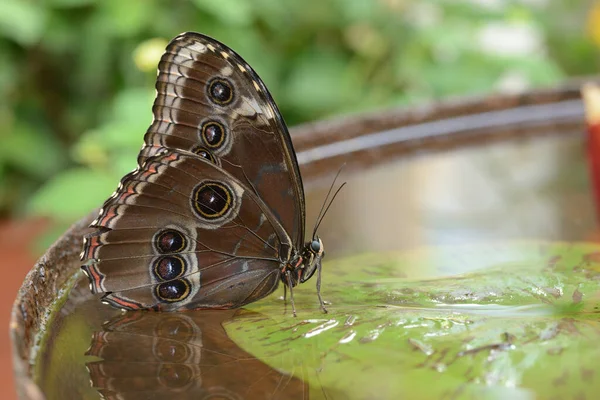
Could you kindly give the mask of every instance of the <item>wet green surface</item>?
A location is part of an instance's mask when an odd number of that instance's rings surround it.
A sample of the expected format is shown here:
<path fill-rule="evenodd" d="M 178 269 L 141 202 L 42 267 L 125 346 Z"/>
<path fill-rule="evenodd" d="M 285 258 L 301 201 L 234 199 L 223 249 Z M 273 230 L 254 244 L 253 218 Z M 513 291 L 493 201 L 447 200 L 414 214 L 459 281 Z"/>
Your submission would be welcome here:
<path fill-rule="evenodd" d="M 594 398 L 600 386 L 597 367 L 600 333 L 599 309 L 600 305 L 600 247 L 592 244 L 542 243 L 519 243 L 425 249 L 406 254 L 364 255 L 326 264 L 324 296 L 332 303 L 326 316 L 320 313 L 314 296 L 308 290 L 296 291 L 297 302 L 301 304 L 297 320 L 281 311 L 281 301 L 272 299 L 247 307 L 256 313 L 226 323 L 226 330 L 235 342 L 276 369 L 284 371 L 309 382 L 312 395 L 319 399 L 330 389 L 343 392 L 347 398 L 366 399 L 409 398 Z M 445 271 L 462 269 L 473 271 L 461 275 L 443 276 Z M 436 273 L 443 277 L 431 279 Z"/>

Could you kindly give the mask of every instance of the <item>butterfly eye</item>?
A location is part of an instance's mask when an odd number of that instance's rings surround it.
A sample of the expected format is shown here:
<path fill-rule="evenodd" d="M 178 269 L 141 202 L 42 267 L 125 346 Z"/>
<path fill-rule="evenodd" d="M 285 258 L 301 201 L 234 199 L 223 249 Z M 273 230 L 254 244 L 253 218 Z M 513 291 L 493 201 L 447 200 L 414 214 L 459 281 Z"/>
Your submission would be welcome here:
<path fill-rule="evenodd" d="M 232 199 L 232 192 L 224 185 L 217 182 L 204 182 L 195 188 L 192 195 L 192 204 L 195 211 L 202 217 L 208 219 L 215 219 L 221 217 L 231 209 Z"/>
<path fill-rule="evenodd" d="M 208 121 L 203 123 L 201 128 L 202 138 L 208 147 L 212 148 L 216 148 L 222 145 L 224 141 L 226 133 L 224 127 L 221 123 L 214 121 Z"/>
<path fill-rule="evenodd" d="M 321 247 L 320 241 L 316 240 L 313 240 L 310 245 L 311 250 L 316 253 L 317 253 L 320 251 Z"/>
<path fill-rule="evenodd" d="M 199 147 L 194 149 L 193 148 L 192 152 L 201 157 L 211 162 L 211 163 L 216 164 L 216 160 L 212 153 L 210 151 L 203 147 Z"/>
<path fill-rule="evenodd" d="M 154 273 L 157 278 L 163 281 L 167 281 L 172 280 L 177 278 L 183 274 L 185 270 L 185 263 L 181 257 L 175 256 L 165 256 L 167 257 L 162 257 L 157 260 L 154 267 Z"/>
<path fill-rule="evenodd" d="M 207 91 L 208 89 L 208 96 L 210 100 L 219 105 L 227 105 L 231 103 L 233 99 L 233 88 L 231 84 L 228 80 L 221 78 L 213 78 L 208 84 Z"/>
<path fill-rule="evenodd" d="M 168 253 L 174 253 L 182 251 L 186 247 L 186 242 L 184 236 L 179 232 L 175 230 L 166 230 L 159 233 L 155 240 L 158 251 L 163 254 Z"/>
<path fill-rule="evenodd" d="M 179 279 L 171 281 L 164 282 L 156 286 L 155 292 L 157 297 L 161 300 L 167 302 L 175 302 L 180 301 L 184 299 L 189 295 L 191 290 L 189 282 L 184 279 Z"/>

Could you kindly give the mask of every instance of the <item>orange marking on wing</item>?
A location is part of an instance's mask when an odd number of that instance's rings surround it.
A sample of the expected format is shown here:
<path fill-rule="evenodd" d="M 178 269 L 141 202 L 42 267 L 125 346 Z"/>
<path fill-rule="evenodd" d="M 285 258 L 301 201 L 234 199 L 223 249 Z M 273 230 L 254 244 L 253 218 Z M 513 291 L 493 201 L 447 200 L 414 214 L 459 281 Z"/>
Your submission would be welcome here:
<path fill-rule="evenodd" d="M 136 185 L 134 184 L 129 183 L 124 189 L 125 189 L 120 197 L 120 200 L 124 202 L 130 197 L 138 193 L 135 190 Z"/>
<path fill-rule="evenodd" d="M 136 185 L 132 183 L 129 183 L 126 187 L 125 193 L 131 194 L 135 193 L 135 189 Z"/>
<path fill-rule="evenodd" d="M 101 285 L 104 278 L 104 277 L 105 276 L 98 272 L 94 264 L 88 268 L 88 271 L 92 278 L 94 282 L 94 286 L 98 291 L 101 289 Z"/>
<path fill-rule="evenodd" d="M 148 178 L 151 174 L 145 171 L 141 173 L 140 174 L 140 179 L 143 180 L 149 179 Z"/>
<path fill-rule="evenodd" d="M 178 156 L 176 154 L 172 153 L 165 157 L 165 160 L 168 162 L 174 161 L 178 159 Z"/>
<path fill-rule="evenodd" d="M 113 296 L 111 299 L 111 300 L 119 305 L 133 309 L 139 309 L 141 308 L 140 304 L 132 302 L 127 301 L 123 299 Z"/>
<path fill-rule="evenodd" d="M 117 215 L 116 211 L 116 207 L 110 207 L 105 213 L 105 214 L 99 222 L 98 225 L 105 226 L 109 223 L 111 219 L 112 219 Z"/>
<path fill-rule="evenodd" d="M 88 238 L 88 241 L 85 253 L 86 258 L 91 258 L 95 258 L 95 254 L 98 248 L 101 244 L 99 236 L 92 236 Z M 91 253 L 91 257 L 89 256 L 90 252 Z"/>
<path fill-rule="evenodd" d="M 144 171 L 140 174 L 140 180 L 147 180 L 152 176 L 158 173 L 157 167 L 151 166 L 148 170 Z"/>

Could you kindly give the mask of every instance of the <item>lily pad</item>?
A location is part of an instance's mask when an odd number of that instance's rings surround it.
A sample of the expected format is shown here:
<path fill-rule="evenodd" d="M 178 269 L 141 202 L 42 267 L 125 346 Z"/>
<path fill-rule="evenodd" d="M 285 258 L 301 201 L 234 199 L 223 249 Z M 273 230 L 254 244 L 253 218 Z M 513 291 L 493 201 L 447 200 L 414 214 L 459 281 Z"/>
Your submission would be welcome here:
<path fill-rule="evenodd" d="M 274 297 L 248 306 L 252 312 L 244 313 L 224 324 L 228 335 L 246 351 L 281 372 L 303 380 L 310 385 L 310 398 L 336 398 L 343 392 L 344 398 L 361 399 L 417 398 L 475 398 L 479 399 L 516 398 L 593 398 L 600 387 L 600 372 L 598 368 L 600 329 L 600 247 L 593 244 L 523 242 L 519 243 L 427 248 L 405 253 L 369 254 L 329 262 L 324 265 L 323 296 L 331 302 L 328 315 L 321 313 L 313 291 L 304 286 L 294 291 L 299 318 L 292 318 L 289 303 L 285 312 L 281 301 Z"/>

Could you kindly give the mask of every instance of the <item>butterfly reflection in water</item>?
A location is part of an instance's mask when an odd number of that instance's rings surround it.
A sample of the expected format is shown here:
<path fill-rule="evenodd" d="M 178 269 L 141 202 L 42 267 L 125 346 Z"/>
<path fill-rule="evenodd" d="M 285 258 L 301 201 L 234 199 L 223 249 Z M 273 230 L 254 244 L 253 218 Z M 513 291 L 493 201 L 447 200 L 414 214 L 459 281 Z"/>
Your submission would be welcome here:
<path fill-rule="evenodd" d="M 106 399 L 162 399 L 166 398 L 193 399 L 306 399 L 309 391 L 308 385 L 298 379 L 271 368 L 241 349 L 232 342 L 221 325 L 240 311 L 231 309 L 222 313 L 174 313 L 170 314 L 148 313 L 125 313 L 105 323 L 101 330 L 94 332 L 88 354 L 102 359 L 86 363 L 92 385 Z"/>
<path fill-rule="evenodd" d="M 188 32 L 178 36 L 170 42 L 160 62 L 156 86 L 157 94 L 153 107 L 154 120 L 144 137 L 144 144 L 138 156 L 138 168 L 122 179 L 117 190 L 104 204 L 97 219 L 89 226 L 96 230 L 85 236 L 81 259 L 86 261 L 82 267 L 89 279 L 92 293 L 104 293 L 103 302 L 125 310 L 150 309 L 164 311 L 199 309 L 225 309 L 239 307 L 267 296 L 277 288 L 280 280 L 289 288 L 294 316 L 293 287 L 308 280 L 317 272 L 317 292 L 322 311 L 326 311 L 320 292 L 322 259 L 325 253 L 323 244 L 316 231 L 324 213 L 320 213 L 311 240 L 305 243 L 305 206 L 303 186 L 290 135 L 276 105 L 261 79 L 241 57 L 224 45 L 204 35 Z"/>

